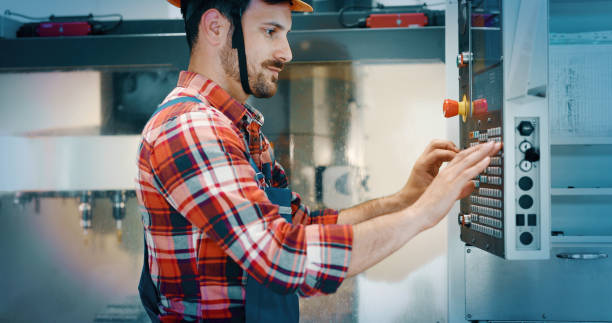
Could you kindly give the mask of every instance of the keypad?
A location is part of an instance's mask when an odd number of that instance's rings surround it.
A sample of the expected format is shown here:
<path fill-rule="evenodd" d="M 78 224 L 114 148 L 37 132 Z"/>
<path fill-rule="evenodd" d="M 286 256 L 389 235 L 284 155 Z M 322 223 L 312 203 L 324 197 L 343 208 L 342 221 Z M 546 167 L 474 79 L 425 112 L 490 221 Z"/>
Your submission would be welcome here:
<path fill-rule="evenodd" d="M 470 226 L 474 230 L 482 233 L 496 238 L 501 239 L 503 236 L 502 230 L 497 229 L 487 226 L 475 223 Z"/>
<path fill-rule="evenodd" d="M 501 239 L 503 235 L 503 192 L 501 187 L 503 183 L 502 177 L 503 173 L 503 159 L 501 153 L 491 157 L 489 166 L 478 176 L 473 180 L 476 191 L 470 196 L 470 214 L 465 216 L 471 220 L 470 229 L 488 235 L 492 237 Z M 472 131 L 468 133 L 469 141 L 469 147 L 473 147 L 481 143 L 488 142 L 501 142 L 502 128 L 500 127 L 488 128 L 490 129 Z"/>
<path fill-rule="evenodd" d="M 499 189 L 483 188 L 478 189 L 479 195 L 491 197 L 500 198 L 502 197 L 502 191 Z"/>
<path fill-rule="evenodd" d="M 490 166 L 485 169 L 485 173 L 491 175 L 502 175 L 502 169 L 503 168 L 499 167 Z"/>
<path fill-rule="evenodd" d="M 478 205 L 471 205 L 471 212 L 475 214 L 482 214 L 488 216 L 499 218 L 502 218 L 502 210 Z"/>

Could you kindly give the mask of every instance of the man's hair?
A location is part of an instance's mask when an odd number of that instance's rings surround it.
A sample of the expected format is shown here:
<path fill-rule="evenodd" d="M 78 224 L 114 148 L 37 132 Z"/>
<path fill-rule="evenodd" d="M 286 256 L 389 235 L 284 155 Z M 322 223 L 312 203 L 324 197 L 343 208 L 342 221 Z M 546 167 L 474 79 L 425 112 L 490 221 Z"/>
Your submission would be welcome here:
<path fill-rule="evenodd" d="M 202 16 L 208 9 L 216 9 L 224 16 L 229 19 L 232 27 L 229 31 L 233 30 L 233 26 L 232 13 L 244 10 L 248 7 L 250 0 L 181 0 L 181 11 L 185 24 L 186 36 L 190 52 L 198 39 L 199 25 Z M 263 0 L 265 3 L 274 4 L 286 2 L 290 2 L 292 0 Z"/>

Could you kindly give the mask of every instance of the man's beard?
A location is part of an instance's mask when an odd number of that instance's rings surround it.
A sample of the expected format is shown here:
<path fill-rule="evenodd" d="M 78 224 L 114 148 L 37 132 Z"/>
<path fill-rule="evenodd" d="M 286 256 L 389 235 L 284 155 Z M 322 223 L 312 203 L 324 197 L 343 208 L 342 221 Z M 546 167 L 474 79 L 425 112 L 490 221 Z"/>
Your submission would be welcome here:
<path fill-rule="evenodd" d="M 274 67 L 282 69 L 284 65 L 282 62 L 275 60 L 267 60 L 262 63 L 260 72 L 255 73 L 252 65 L 247 62 L 247 66 L 249 83 L 250 88 L 254 96 L 260 98 L 267 98 L 271 97 L 276 93 L 278 86 L 278 78 L 274 76 L 270 79 L 266 79 L 266 75 L 262 72 L 268 67 Z M 233 50 L 231 46 L 231 40 L 229 36 L 226 44 L 222 49 L 220 55 L 222 67 L 227 76 L 241 84 L 240 76 L 240 72 L 238 63 L 237 50 Z"/>

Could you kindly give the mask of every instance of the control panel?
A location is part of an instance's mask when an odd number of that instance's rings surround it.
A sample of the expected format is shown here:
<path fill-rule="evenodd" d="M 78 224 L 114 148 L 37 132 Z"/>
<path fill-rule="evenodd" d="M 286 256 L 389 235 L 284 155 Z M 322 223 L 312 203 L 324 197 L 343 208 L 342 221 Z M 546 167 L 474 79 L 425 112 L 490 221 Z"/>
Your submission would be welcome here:
<path fill-rule="evenodd" d="M 461 241 L 506 259 L 540 259 L 549 257 L 550 215 L 549 198 L 549 158 L 547 105 L 545 97 L 546 84 L 537 84 L 530 75 L 533 69 L 540 68 L 546 72 L 546 67 L 531 65 L 531 61 L 537 58 L 532 41 L 537 33 L 534 14 L 546 14 L 546 0 L 514 2 L 514 8 L 509 8 L 500 0 L 459 0 L 459 46 L 456 64 L 459 71 L 459 100 L 444 100 L 443 111 L 445 118 L 460 116 L 460 144 L 462 149 L 491 141 L 504 143 L 503 150 L 491 158 L 490 164 L 480 175 L 473 179 L 475 188 L 470 196 L 462 200 L 458 220 L 461 230 Z M 507 28 L 513 32 L 504 32 Z"/>
<path fill-rule="evenodd" d="M 540 159 L 539 151 L 540 143 L 538 133 L 536 130 L 539 126 L 539 118 L 516 118 L 515 140 L 514 155 L 518 157 L 518 169 L 515 173 L 514 181 L 517 185 L 514 190 L 517 194 L 515 209 L 516 211 L 516 219 L 515 223 L 516 227 L 516 248 L 520 250 L 537 250 L 540 246 L 539 222 L 540 210 L 539 204 L 541 197 L 539 194 L 539 186 L 541 182 L 538 170 L 538 163 Z"/>

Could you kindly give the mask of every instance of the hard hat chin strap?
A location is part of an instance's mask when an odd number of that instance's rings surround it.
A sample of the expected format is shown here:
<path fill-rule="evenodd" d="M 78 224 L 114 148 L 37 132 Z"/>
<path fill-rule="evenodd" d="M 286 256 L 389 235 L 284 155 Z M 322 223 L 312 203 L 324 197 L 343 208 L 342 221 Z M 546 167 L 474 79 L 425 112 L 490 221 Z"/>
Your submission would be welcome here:
<path fill-rule="evenodd" d="M 238 63 L 240 75 L 240 79 L 243 90 L 248 95 L 252 94 L 249 83 L 248 76 L 248 69 L 247 64 L 243 30 L 242 25 L 242 8 L 239 12 L 232 15 L 234 27 L 234 31 L 232 37 L 232 48 L 237 50 L 238 58 Z"/>

